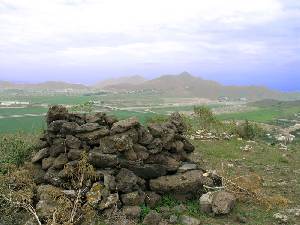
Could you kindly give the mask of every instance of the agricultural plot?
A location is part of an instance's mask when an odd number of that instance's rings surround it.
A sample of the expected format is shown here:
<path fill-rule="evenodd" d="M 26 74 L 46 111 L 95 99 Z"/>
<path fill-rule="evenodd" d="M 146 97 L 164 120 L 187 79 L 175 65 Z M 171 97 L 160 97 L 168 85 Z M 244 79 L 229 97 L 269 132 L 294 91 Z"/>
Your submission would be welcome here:
<path fill-rule="evenodd" d="M 294 116 L 300 113 L 300 104 L 298 107 L 294 106 L 290 107 L 260 107 L 253 111 L 245 112 L 234 113 L 224 114 L 218 115 L 218 118 L 222 120 L 246 120 L 258 122 L 269 123 L 274 124 L 276 120 L 281 119 L 289 119 L 291 120 L 298 119 Z"/>
<path fill-rule="evenodd" d="M 168 115 L 173 112 L 176 111 L 186 114 L 192 114 L 194 106 L 203 104 L 210 108 L 216 113 L 218 118 L 222 120 L 247 120 L 278 125 L 276 121 L 279 119 L 284 119 L 293 120 L 298 119 L 294 116 L 300 113 L 300 103 L 296 101 L 287 103 L 268 101 L 264 101 L 253 104 L 248 104 L 237 102 L 219 102 L 196 98 L 167 98 L 157 93 L 127 93 L 117 94 L 113 93 L 100 95 L 94 94 L 81 94 L 73 95 L 49 94 L 11 93 L 5 94 L 1 92 L 0 100 L 22 101 L 31 103 L 25 107 L 6 108 L 0 107 L 0 133 L 22 131 L 29 132 L 33 132 L 37 129 L 41 129 L 44 124 L 43 119 L 49 105 L 58 104 L 62 104 L 70 108 L 74 106 L 83 104 L 87 102 L 94 102 L 92 111 L 103 111 L 115 115 L 120 118 L 127 118 L 133 116 L 138 117 L 143 124 L 152 117 L 162 115 Z"/>

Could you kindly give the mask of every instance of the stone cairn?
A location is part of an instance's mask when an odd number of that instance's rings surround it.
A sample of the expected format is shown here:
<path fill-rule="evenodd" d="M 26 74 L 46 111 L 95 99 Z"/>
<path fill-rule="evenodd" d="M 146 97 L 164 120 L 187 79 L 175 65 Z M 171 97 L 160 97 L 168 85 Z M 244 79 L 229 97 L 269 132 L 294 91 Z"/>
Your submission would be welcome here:
<path fill-rule="evenodd" d="M 56 105 L 51 107 L 47 114 L 47 129 L 42 136 L 39 146 L 39 150 L 32 159 L 32 163 L 40 168 L 39 178 L 35 180 L 40 186 L 38 192 L 49 186 L 59 187 L 67 193 L 72 192 L 68 188 L 68 184 L 65 172 L 66 165 L 72 166 L 76 164 L 80 158 L 83 151 L 87 151 L 89 163 L 96 169 L 100 179 L 90 185 L 85 192 L 85 201 L 96 206 L 100 210 L 106 210 L 116 205 L 129 217 L 136 217 L 136 207 L 145 204 L 150 207 L 154 207 L 163 194 L 171 194 L 180 199 L 199 198 L 203 193 L 203 186 L 216 186 L 219 181 L 205 175 L 205 171 L 190 161 L 188 155 L 194 151 L 194 146 L 184 137 L 185 127 L 184 123 L 179 113 L 174 113 L 170 116 L 168 121 L 160 124 L 150 124 L 146 127 L 142 126 L 135 117 L 118 121 L 115 117 L 101 113 L 89 114 L 69 113 L 65 107 Z M 52 212 L 44 205 L 45 201 L 40 200 L 36 209 L 46 208 L 47 212 Z M 101 193 L 97 194 L 101 188 L 106 189 L 105 194 Z"/>

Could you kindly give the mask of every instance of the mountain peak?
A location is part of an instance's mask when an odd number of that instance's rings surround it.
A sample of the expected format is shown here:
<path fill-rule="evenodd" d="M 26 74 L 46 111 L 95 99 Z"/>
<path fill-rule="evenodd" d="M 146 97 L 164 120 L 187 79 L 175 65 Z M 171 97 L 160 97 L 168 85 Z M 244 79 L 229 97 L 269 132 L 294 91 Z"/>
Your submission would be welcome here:
<path fill-rule="evenodd" d="M 186 71 L 184 71 L 182 72 L 177 76 L 186 77 L 195 77 Z"/>
<path fill-rule="evenodd" d="M 143 76 L 139 75 L 134 75 L 132 76 L 127 76 L 115 78 L 104 80 L 97 83 L 97 84 L 93 86 L 97 88 L 102 88 L 104 87 L 117 85 L 124 84 L 130 84 L 137 85 L 142 83 L 146 81 L 146 80 Z"/>

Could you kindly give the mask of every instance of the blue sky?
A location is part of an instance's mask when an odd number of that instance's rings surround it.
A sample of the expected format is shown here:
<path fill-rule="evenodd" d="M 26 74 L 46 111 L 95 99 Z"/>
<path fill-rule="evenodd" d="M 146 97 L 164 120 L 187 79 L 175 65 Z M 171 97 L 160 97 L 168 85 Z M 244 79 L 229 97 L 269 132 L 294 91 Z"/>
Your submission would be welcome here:
<path fill-rule="evenodd" d="M 0 80 L 35 82 L 50 80 L 62 80 L 74 82 L 92 83 L 106 78 L 139 74 L 149 78 L 164 74 L 175 74 L 185 71 L 204 78 L 217 80 L 226 84 L 251 84 L 264 85 L 282 90 L 300 90 L 300 0 L 294 0 L 195 0 L 57 0 L 0 0 Z"/>

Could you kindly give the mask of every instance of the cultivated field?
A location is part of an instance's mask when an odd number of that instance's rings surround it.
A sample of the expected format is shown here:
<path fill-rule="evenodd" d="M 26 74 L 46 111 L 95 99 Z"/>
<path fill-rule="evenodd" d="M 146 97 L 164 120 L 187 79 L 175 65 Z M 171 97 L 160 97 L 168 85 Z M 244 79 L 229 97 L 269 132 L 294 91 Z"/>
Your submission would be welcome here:
<path fill-rule="evenodd" d="M 28 102 L 28 105 L 22 105 L 0 106 L 0 133 L 15 132 L 33 132 L 40 130 L 44 127 L 44 122 L 43 118 L 49 106 L 55 104 L 62 104 L 73 110 L 75 106 L 79 106 L 89 102 L 93 102 L 89 110 L 106 112 L 109 114 L 113 114 L 121 118 L 136 116 L 143 122 L 155 115 L 167 115 L 175 111 L 178 111 L 187 115 L 192 113 L 194 106 L 201 105 L 205 105 L 213 110 L 219 119 L 224 120 L 246 120 L 267 123 L 275 125 L 286 126 L 294 125 L 299 120 L 300 110 L 300 103 L 296 101 L 292 104 L 276 104 L 271 101 L 264 101 L 254 104 L 247 104 L 244 102 L 220 102 L 197 98 L 172 98 L 163 96 L 156 93 L 152 93 L 112 94 L 101 94 L 93 93 L 66 95 L 58 94 L 52 94 L 26 93 L 18 94 L 9 92 L 7 93 L 2 92 L 0 96 L 0 101 L 11 101 Z"/>

